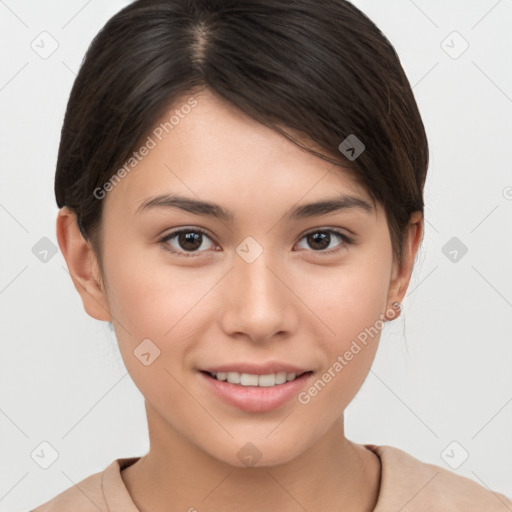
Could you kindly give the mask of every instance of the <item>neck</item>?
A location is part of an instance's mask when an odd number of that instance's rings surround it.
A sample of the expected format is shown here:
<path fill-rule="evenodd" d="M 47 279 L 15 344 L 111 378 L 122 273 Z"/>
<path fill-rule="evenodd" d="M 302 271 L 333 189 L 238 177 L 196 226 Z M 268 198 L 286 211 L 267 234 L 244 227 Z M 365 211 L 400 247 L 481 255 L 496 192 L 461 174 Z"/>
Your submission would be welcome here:
<path fill-rule="evenodd" d="M 207 454 L 185 439 L 153 414 L 147 414 L 151 446 L 149 452 L 136 463 L 122 471 L 122 478 L 134 502 L 141 512 L 204 512 L 222 510 L 227 508 L 241 512 L 278 509 L 283 512 L 294 512 L 298 510 L 350 510 L 356 512 L 371 512 L 376 505 L 380 484 L 380 461 L 374 453 L 344 438 L 343 415 L 318 441 L 299 456 L 283 464 L 264 467 L 234 467 Z"/>

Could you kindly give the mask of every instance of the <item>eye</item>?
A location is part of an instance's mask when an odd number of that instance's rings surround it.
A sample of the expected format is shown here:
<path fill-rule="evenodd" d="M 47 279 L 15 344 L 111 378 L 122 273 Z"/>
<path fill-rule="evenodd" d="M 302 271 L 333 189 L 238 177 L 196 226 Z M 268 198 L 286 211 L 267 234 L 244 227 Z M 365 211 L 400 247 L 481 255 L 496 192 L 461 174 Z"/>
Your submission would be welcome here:
<path fill-rule="evenodd" d="M 352 242 L 350 238 L 340 231 L 333 229 L 324 229 L 318 230 L 307 233 L 301 239 L 306 239 L 307 243 L 315 250 L 312 252 L 319 252 L 323 254 L 330 254 L 335 253 L 343 249 L 344 247 Z M 332 245 L 331 242 L 336 239 L 340 240 L 344 243 L 339 244 L 332 249 Z"/>
<path fill-rule="evenodd" d="M 169 251 L 184 257 L 197 256 L 205 250 L 198 250 L 203 244 L 205 238 L 211 241 L 211 239 L 206 232 L 198 228 L 186 228 L 171 232 L 158 242 L 162 243 L 164 248 Z M 211 246 L 214 246 L 213 241 Z"/>
<path fill-rule="evenodd" d="M 197 228 L 183 228 L 172 232 L 163 237 L 159 242 L 167 250 L 177 255 L 186 257 L 199 256 L 204 252 L 216 246 L 210 237 L 204 230 Z M 340 231 L 333 229 L 318 229 L 305 234 L 301 239 L 306 239 L 307 243 L 313 248 L 313 252 L 324 254 L 331 254 L 339 251 L 352 242 L 350 238 Z M 210 247 L 199 249 L 204 245 L 205 239 L 210 241 Z M 332 242 L 336 240 L 344 242 L 336 245 L 332 249 Z"/>

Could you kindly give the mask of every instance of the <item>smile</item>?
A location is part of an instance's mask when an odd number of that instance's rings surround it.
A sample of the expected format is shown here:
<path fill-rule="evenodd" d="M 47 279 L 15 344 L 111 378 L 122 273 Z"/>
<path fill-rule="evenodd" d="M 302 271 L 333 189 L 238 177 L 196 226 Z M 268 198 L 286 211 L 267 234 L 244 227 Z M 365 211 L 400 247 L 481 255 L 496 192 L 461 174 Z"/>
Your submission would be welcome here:
<path fill-rule="evenodd" d="M 255 413 L 269 412 L 292 402 L 314 377 L 312 371 L 300 372 L 280 372 L 260 374 L 255 374 L 231 371 L 227 372 L 198 371 L 201 381 L 211 393 L 223 402 L 237 409 Z"/>
<path fill-rule="evenodd" d="M 287 382 L 294 381 L 299 375 L 295 373 L 280 372 L 263 375 L 259 375 L 247 373 L 231 372 L 218 372 L 216 373 L 208 372 L 214 379 L 221 381 L 226 381 L 229 383 L 244 386 L 249 386 L 270 387 L 283 384 Z"/>

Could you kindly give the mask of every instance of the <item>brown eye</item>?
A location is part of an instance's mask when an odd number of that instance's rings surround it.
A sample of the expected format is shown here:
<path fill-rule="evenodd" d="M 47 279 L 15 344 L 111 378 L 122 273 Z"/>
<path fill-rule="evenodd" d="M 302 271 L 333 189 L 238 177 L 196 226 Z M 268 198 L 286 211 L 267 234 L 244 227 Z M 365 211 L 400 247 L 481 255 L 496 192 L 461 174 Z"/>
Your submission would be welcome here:
<path fill-rule="evenodd" d="M 352 241 L 345 234 L 339 231 L 331 229 L 327 229 L 325 230 L 317 230 L 306 234 L 301 238 L 306 240 L 308 246 L 315 252 L 333 253 L 341 249 Z M 344 242 L 336 244 L 336 239 Z"/>
<path fill-rule="evenodd" d="M 180 247 L 188 251 L 193 251 L 201 247 L 202 239 L 202 235 L 198 233 L 192 232 L 182 232 L 177 235 L 177 240 Z"/>
<path fill-rule="evenodd" d="M 204 244 L 205 240 L 211 241 L 210 237 L 202 230 L 195 228 L 188 228 L 175 231 L 167 235 L 159 241 L 163 243 L 165 248 L 171 252 L 186 256 L 194 256 L 199 255 L 206 250 L 199 250 Z"/>

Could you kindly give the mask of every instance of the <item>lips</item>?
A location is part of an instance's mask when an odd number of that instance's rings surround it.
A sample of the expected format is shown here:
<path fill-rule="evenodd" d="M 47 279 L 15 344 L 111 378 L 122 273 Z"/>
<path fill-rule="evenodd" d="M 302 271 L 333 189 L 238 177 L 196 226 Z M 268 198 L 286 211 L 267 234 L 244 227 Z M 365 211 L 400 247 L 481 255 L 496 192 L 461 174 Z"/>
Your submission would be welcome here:
<path fill-rule="evenodd" d="M 235 372 L 225 372 L 226 375 L 233 374 L 239 375 L 241 380 L 245 374 L 245 384 L 239 383 L 234 383 L 212 377 L 211 373 L 207 371 L 199 371 L 200 382 L 219 399 L 228 405 L 247 412 L 262 413 L 277 409 L 291 402 L 314 378 L 312 371 L 307 371 L 283 383 L 272 382 L 268 380 L 270 375 L 276 376 L 280 373 L 273 374 L 247 374 Z M 269 371 L 260 367 L 255 371 Z M 254 386 L 254 377 L 258 379 L 258 383 Z M 262 384 L 259 379 L 263 379 Z"/>

